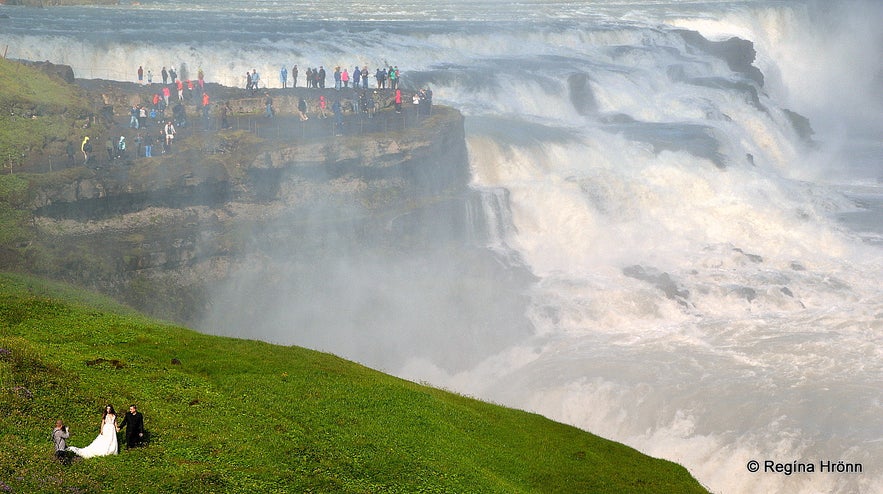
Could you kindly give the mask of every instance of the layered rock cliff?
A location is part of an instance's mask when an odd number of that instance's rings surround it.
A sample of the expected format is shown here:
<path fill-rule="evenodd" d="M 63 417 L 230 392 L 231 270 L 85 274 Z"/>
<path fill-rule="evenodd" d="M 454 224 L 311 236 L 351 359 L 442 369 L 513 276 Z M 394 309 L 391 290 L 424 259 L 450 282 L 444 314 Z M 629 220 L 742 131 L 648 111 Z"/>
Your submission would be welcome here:
<path fill-rule="evenodd" d="M 260 122 L 266 138 L 259 131 L 195 132 L 167 155 L 123 161 L 94 169 L 76 166 L 33 182 L 31 194 L 35 225 L 45 257 L 58 259 L 50 274 L 110 293 L 146 311 L 185 323 L 199 318 L 206 304 L 205 287 L 224 279 L 233 268 L 278 251 L 280 244 L 302 253 L 320 253 L 327 242 L 368 249 L 421 244 L 421 228 L 442 222 L 453 237 L 464 235 L 469 174 L 462 117 L 455 109 L 434 107 L 431 116 L 416 118 L 404 129 L 293 141 L 270 131 L 273 127 L 294 125 L 283 117 L 277 122 Z"/>

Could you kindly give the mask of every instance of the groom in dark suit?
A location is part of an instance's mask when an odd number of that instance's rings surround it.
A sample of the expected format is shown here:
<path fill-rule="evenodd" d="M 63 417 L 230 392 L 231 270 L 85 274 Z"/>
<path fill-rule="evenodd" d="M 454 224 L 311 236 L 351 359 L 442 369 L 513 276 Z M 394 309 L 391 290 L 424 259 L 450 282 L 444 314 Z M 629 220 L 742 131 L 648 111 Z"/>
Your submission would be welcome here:
<path fill-rule="evenodd" d="M 132 448 L 140 445 L 143 440 L 144 435 L 143 416 L 137 409 L 136 405 L 132 404 L 129 408 L 129 412 L 125 414 L 125 416 L 119 427 L 122 428 L 126 427 L 125 436 L 126 436 L 127 448 Z"/>

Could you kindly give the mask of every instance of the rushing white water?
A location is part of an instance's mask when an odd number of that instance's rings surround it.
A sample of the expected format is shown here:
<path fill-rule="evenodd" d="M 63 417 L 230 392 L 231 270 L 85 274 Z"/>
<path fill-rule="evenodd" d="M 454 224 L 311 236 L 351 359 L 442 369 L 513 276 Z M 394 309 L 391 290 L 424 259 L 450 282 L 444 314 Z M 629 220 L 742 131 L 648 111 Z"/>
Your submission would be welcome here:
<path fill-rule="evenodd" d="M 71 64 L 79 76 L 132 80 L 138 64 L 158 74 L 161 66 L 203 67 L 207 80 L 238 86 L 243 72 L 256 67 L 272 87 L 280 65 L 398 64 L 409 87 L 432 86 L 436 98 L 465 112 L 474 187 L 485 192 L 489 248 L 523 262 L 538 279 L 527 290 L 529 332 L 508 332 L 506 327 L 483 330 L 495 345 L 466 338 L 431 339 L 444 350 L 426 353 L 405 329 L 458 309 L 448 292 L 426 300 L 397 321 L 355 310 L 323 319 L 334 307 L 315 306 L 309 317 L 295 317 L 289 312 L 309 290 L 291 291 L 245 336 L 316 346 L 402 375 L 512 406 L 529 409 L 681 463 L 714 492 L 883 492 L 883 345 L 883 92 L 881 6 L 878 2 L 750 1 L 610 1 L 346 2 L 224 1 L 211 4 L 157 0 L 134 6 L 40 10 L 0 7 L 0 40 L 12 57 Z M 326 283 L 367 307 L 382 299 L 388 313 L 414 302 L 411 294 L 430 292 L 443 276 L 429 268 L 426 282 L 403 281 L 421 271 L 412 260 L 342 268 Z M 696 31 L 714 42 L 737 36 L 753 42 L 764 85 L 746 69 L 678 30 Z M 813 464 L 815 471 L 789 474 L 766 472 L 765 462 Z M 821 472 L 820 460 L 863 465 L 861 473 Z M 811 145 L 792 120 L 793 112 L 806 116 L 816 133 Z M 372 282 L 391 270 L 396 281 L 378 289 Z M 761 472 L 748 472 L 749 460 L 760 461 Z M 456 280 L 448 280 L 442 291 L 456 290 Z M 462 352 L 480 354 L 463 363 Z M 393 351 L 376 341 L 400 345 Z"/>

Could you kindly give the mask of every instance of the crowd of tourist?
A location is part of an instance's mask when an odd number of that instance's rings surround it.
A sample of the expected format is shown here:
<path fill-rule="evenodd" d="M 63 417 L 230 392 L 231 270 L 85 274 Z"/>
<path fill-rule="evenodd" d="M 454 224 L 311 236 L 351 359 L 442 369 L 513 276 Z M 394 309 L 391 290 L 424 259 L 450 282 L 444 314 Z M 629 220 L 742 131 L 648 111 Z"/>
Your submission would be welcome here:
<path fill-rule="evenodd" d="M 161 81 L 148 104 L 134 104 L 129 110 L 129 128 L 134 130 L 134 157 L 152 157 L 156 145 L 162 154 L 170 153 L 178 129 L 190 126 L 185 105 L 192 104 L 200 110 L 207 127 L 210 117 L 211 99 L 206 88 L 203 69 L 199 67 L 195 81 L 188 77 L 186 65 L 182 65 L 182 78 L 173 67 L 162 67 L 160 74 Z M 399 83 L 401 76 L 398 66 L 378 67 L 372 75 L 367 65 L 356 64 L 351 71 L 345 67 L 335 66 L 330 76 L 337 91 L 351 90 L 345 98 L 337 97 L 329 98 L 322 94 L 310 104 L 303 96 L 299 98 L 295 112 L 302 122 L 308 120 L 312 110 L 318 118 L 327 118 L 331 115 L 335 117 L 334 133 L 339 136 L 344 124 L 343 115 L 347 112 L 373 118 L 382 102 L 389 101 L 398 113 L 402 112 L 403 98 Z M 267 84 L 255 68 L 245 74 L 245 90 L 255 97 L 260 90 L 264 90 L 265 117 L 273 118 L 276 114 Z M 303 87 L 311 89 L 325 89 L 328 76 L 324 66 L 306 68 L 303 74 Z M 128 150 L 125 136 L 107 138 L 105 148 L 109 161 L 126 158 Z M 282 89 L 299 87 L 300 69 L 294 64 L 290 72 L 284 65 L 280 70 L 279 79 Z M 415 93 L 412 101 L 420 114 L 427 115 L 431 112 L 432 92 L 428 87 Z M 228 116 L 233 112 L 228 102 L 217 106 L 216 114 L 220 117 L 219 129 L 230 128 Z M 139 66 L 137 70 L 137 83 L 154 88 L 154 73 Z M 88 137 L 81 142 L 80 148 L 85 164 L 89 164 L 92 145 Z M 392 97 L 381 98 L 377 91 L 392 90 Z M 71 142 L 67 150 L 68 157 L 73 163 L 73 146 Z M 369 79 L 374 76 L 374 89 L 369 91 Z M 107 118 L 113 119 L 112 113 Z"/>

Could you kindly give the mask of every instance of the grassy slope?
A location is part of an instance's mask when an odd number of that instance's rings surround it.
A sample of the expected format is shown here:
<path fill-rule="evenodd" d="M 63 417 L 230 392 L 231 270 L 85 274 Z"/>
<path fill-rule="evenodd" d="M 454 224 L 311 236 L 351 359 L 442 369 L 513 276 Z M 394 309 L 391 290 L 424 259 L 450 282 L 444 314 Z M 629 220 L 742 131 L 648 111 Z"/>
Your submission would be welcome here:
<path fill-rule="evenodd" d="M 81 124 L 90 112 L 90 104 L 79 89 L 47 75 L 39 70 L 15 62 L 0 58 L 0 159 L 7 172 L 52 147 L 59 154 L 63 155 L 65 143 L 69 140 L 78 144 L 82 136 Z"/>
<path fill-rule="evenodd" d="M 684 468 L 670 462 L 649 458 L 627 447 L 529 413 L 509 409 L 394 378 L 330 355 L 298 348 L 205 335 L 150 320 L 96 296 L 20 275 L 0 275 L 0 422 L 0 490 L 9 485 L 11 492 L 405 492 L 541 492 L 545 493 L 705 492 Z M 62 418 L 72 429 L 71 445 L 84 446 L 95 437 L 102 406 L 111 402 L 121 414 L 130 402 L 138 402 L 153 438 L 151 446 L 110 457 L 78 461 L 65 468 L 54 461 L 49 437 L 55 418 Z"/>

